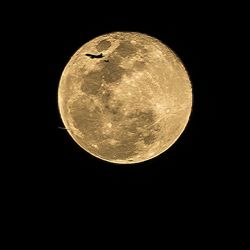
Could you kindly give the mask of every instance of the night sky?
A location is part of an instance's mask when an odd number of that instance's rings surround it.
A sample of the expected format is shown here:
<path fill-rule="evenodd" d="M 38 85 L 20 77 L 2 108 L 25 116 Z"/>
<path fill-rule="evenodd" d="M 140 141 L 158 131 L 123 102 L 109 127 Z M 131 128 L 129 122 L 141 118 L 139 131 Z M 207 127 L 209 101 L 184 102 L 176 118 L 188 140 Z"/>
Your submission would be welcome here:
<path fill-rule="evenodd" d="M 79 202 L 87 197 L 111 197 L 110 202 L 123 197 L 130 197 L 134 200 L 149 197 L 163 201 L 171 197 L 178 197 L 187 200 L 192 196 L 194 200 L 214 192 L 219 185 L 219 174 L 216 159 L 218 153 L 216 124 L 217 120 L 217 95 L 216 69 L 214 65 L 214 54 L 220 45 L 217 34 L 219 28 L 215 20 L 216 14 L 206 13 L 202 7 L 199 11 L 193 10 L 192 14 L 184 9 L 182 11 L 161 9 L 161 6 L 146 10 L 140 9 L 117 11 L 94 7 L 82 8 L 64 6 L 63 10 L 59 9 L 41 8 L 29 13 L 29 17 L 21 25 L 24 30 L 23 37 L 28 37 L 21 43 L 26 49 L 25 56 L 30 58 L 26 66 L 32 79 L 27 86 L 27 97 L 24 101 L 33 124 L 29 130 L 29 143 L 23 148 L 25 167 L 22 173 L 28 181 L 27 189 L 34 190 L 34 195 L 42 195 L 51 200 L 75 199 Z M 86 42 L 100 35 L 115 31 L 135 31 L 145 33 L 158 39 L 167 44 L 181 59 L 189 74 L 193 90 L 193 108 L 190 120 L 185 130 L 177 142 L 164 153 L 153 159 L 142 163 L 129 165 L 116 165 L 98 159 L 87 153 L 75 143 L 66 130 L 58 128 L 64 126 L 61 120 L 57 103 L 57 91 L 61 74 L 65 66 L 75 51 Z"/>

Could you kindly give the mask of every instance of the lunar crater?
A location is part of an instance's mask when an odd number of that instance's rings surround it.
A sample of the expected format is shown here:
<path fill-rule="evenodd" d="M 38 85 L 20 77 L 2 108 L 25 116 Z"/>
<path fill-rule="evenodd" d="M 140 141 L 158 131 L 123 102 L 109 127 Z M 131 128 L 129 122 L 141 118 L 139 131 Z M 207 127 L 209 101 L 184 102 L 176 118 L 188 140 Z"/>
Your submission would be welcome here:
<path fill-rule="evenodd" d="M 96 47 L 99 52 L 105 51 L 111 46 L 111 42 L 107 40 L 103 40 L 99 42 L 96 46 Z"/>

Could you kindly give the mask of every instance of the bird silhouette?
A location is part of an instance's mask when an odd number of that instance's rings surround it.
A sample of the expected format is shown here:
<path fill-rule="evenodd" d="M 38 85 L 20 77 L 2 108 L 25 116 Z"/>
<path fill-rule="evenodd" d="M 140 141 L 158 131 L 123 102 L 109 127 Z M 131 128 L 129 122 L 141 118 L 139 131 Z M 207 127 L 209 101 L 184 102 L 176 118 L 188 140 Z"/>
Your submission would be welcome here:
<path fill-rule="evenodd" d="M 100 58 L 104 57 L 102 53 L 98 55 L 88 54 L 84 54 L 87 56 L 91 58 L 92 59 L 96 58 Z"/>

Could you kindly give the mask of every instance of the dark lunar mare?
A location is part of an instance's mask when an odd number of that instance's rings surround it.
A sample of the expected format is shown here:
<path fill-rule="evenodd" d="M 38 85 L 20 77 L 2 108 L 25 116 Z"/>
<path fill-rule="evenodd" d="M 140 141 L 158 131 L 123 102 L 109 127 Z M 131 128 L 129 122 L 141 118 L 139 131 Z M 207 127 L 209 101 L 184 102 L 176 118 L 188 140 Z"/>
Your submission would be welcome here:
<path fill-rule="evenodd" d="M 146 145 L 151 145 L 157 138 L 157 134 L 160 129 L 159 125 L 155 125 L 156 115 L 152 109 L 142 109 L 136 108 L 130 111 L 126 117 L 123 110 L 124 104 L 125 102 L 115 97 L 112 88 L 120 84 L 120 81 L 123 75 L 127 73 L 125 71 L 120 65 L 123 57 L 130 57 L 139 49 L 128 41 L 122 41 L 112 54 L 108 56 L 108 62 L 101 61 L 96 64 L 101 68 L 98 70 L 94 70 L 84 75 L 81 85 L 81 90 L 88 95 L 96 97 L 101 101 L 101 108 L 95 107 L 93 111 L 90 112 L 89 108 L 85 105 L 95 105 L 89 101 L 84 103 L 79 99 L 72 104 L 71 115 L 77 128 L 85 134 L 86 134 L 90 141 L 97 141 L 104 140 L 100 143 L 98 152 L 100 153 L 101 157 L 107 158 L 124 160 L 132 157 L 139 153 L 136 145 L 140 140 Z M 100 130 L 100 120 L 107 115 L 112 118 L 111 119 L 113 126 L 120 126 L 120 129 L 115 134 L 105 135 Z M 106 50 L 112 45 L 108 40 L 103 40 L 96 45 L 96 47 L 99 52 Z M 134 70 L 145 70 L 145 62 L 136 60 L 133 66 Z M 113 145 L 109 142 L 109 138 L 119 141 Z M 103 113 L 100 112 L 102 108 Z"/>

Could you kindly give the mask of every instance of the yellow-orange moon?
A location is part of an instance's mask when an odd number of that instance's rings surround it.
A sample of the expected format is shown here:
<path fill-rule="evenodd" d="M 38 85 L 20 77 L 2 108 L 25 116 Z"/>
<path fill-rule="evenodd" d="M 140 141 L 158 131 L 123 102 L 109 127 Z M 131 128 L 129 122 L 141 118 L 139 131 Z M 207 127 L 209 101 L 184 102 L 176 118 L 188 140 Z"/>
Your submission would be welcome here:
<path fill-rule="evenodd" d="M 157 39 L 141 33 L 133 32 L 114 32 L 97 37 L 80 47 L 69 61 L 64 70 L 61 77 L 58 92 L 58 101 L 60 114 L 67 131 L 79 146 L 97 158 L 110 162 L 123 164 L 143 162 L 157 156 L 167 150 L 179 137 L 186 127 L 190 116 L 192 105 L 192 91 L 190 79 L 181 61 L 173 51 Z"/>

